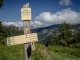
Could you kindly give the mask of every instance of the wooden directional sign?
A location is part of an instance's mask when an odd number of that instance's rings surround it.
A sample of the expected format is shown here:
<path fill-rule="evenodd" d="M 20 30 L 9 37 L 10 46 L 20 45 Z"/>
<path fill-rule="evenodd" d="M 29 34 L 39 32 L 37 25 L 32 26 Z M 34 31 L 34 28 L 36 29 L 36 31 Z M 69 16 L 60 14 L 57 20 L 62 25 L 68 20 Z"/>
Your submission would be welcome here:
<path fill-rule="evenodd" d="M 21 8 L 21 20 L 31 20 L 31 8 Z"/>
<path fill-rule="evenodd" d="M 37 33 L 30 33 L 32 34 L 22 35 L 17 36 L 7 37 L 7 44 L 8 46 L 13 45 L 26 43 L 33 42 L 37 42 L 38 40 Z"/>
<path fill-rule="evenodd" d="M 27 37 L 27 42 L 33 42 L 38 41 L 37 33 L 31 33 L 33 34 L 28 34 Z"/>

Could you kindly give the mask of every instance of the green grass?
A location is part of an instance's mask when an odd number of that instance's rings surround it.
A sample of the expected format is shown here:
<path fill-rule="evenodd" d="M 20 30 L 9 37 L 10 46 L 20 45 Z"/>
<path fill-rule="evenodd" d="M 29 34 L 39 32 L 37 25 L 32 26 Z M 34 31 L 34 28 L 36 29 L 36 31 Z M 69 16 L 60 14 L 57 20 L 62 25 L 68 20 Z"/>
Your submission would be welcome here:
<path fill-rule="evenodd" d="M 10 46 L 0 45 L 0 60 L 24 60 L 24 45 L 18 45 Z M 42 50 L 44 47 L 44 46 L 40 44 L 36 44 L 36 48 L 35 51 L 32 52 L 32 60 L 47 60 L 45 55 L 43 54 Z"/>
<path fill-rule="evenodd" d="M 50 46 L 46 48 L 48 53 L 48 55 L 45 54 L 43 50 L 45 47 L 43 44 L 35 44 L 36 48 L 35 51 L 32 51 L 32 55 L 31 56 L 32 60 L 80 60 L 80 49 L 78 48 L 71 48 L 67 47 L 55 46 Z M 0 45 L 0 60 L 24 60 L 24 45 L 21 45 L 9 46 Z M 50 56 L 48 59 L 49 54 Z M 52 59 L 49 59 L 50 58 Z"/>
<path fill-rule="evenodd" d="M 23 56 L 24 58 L 23 48 L 24 50 L 23 45 L 21 45 L 9 46 L 0 45 L 0 60 L 24 60 Z"/>
<path fill-rule="evenodd" d="M 80 49 L 78 48 L 73 48 L 67 47 L 55 46 L 49 46 L 47 49 L 50 54 L 50 55 L 53 59 L 54 60 L 80 60 Z"/>
<path fill-rule="evenodd" d="M 43 52 L 43 48 L 44 50 L 45 46 L 41 44 L 36 44 L 36 48 L 35 51 L 32 52 L 32 60 L 47 60 L 46 56 Z"/>

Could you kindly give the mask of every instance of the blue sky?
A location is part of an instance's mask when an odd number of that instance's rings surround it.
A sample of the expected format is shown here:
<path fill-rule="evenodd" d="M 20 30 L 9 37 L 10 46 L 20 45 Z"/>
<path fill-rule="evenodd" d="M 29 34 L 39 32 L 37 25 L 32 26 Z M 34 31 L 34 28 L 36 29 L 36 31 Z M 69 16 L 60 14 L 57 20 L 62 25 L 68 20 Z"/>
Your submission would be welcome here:
<path fill-rule="evenodd" d="M 80 22 L 79 18 L 80 14 L 80 2 L 79 4 L 80 0 L 4 0 L 4 7 L 3 5 L 2 9 L 0 9 L 0 18 L 3 22 L 4 25 L 10 25 L 10 24 L 22 26 L 21 15 L 21 9 L 23 6 L 24 5 L 27 3 L 29 3 L 32 10 L 32 17 L 31 24 L 35 26 L 48 25 L 53 24 L 57 24 L 61 23 L 65 21 L 69 23 L 75 23 L 76 20 L 76 23 Z"/>

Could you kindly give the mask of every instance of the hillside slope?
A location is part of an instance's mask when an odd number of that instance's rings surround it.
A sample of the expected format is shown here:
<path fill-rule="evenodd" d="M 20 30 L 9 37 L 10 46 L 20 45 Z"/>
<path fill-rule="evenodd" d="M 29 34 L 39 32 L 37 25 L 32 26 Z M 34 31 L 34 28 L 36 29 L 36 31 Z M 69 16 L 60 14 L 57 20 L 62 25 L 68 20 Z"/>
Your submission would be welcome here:
<path fill-rule="evenodd" d="M 39 42 L 46 43 L 51 40 L 53 36 L 59 32 L 59 29 L 61 24 L 56 24 L 58 25 L 53 25 L 45 27 L 33 29 L 31 29 L 31 32 L 34 33 L 34 32 L 38 33 Z M 76 29 L 80 28 L 80 24 L 73 24 L 72 26 Z"/>
<path fill-rule="evenodd" d="M 32 33 L 37 32 L 38 34 L 39 42 L 46 43 L 57 33 L 59 32 L 59 29 L 60 25 L 59 24 L 57 25 L 53 25 L 46 27 L 34 29 L 31 30 Z"/>

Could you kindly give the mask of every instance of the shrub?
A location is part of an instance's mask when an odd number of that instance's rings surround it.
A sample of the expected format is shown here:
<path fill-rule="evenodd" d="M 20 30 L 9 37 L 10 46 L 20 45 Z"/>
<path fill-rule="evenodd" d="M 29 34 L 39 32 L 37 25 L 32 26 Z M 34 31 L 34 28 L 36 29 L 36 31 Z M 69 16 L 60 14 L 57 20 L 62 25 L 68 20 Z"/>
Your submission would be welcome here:
<path fill-rule="evenodd" d="M 71 47 L 80 48 L 80 43 L 75 43 L 77 44 L 70 44 L 69 46 Z"/>
<path fill-rule="evenodd" d="M 63 46 L 67 46 L 67 42 L 66 44 L 65 40 L 59 40 L 59 44 Z"/>

